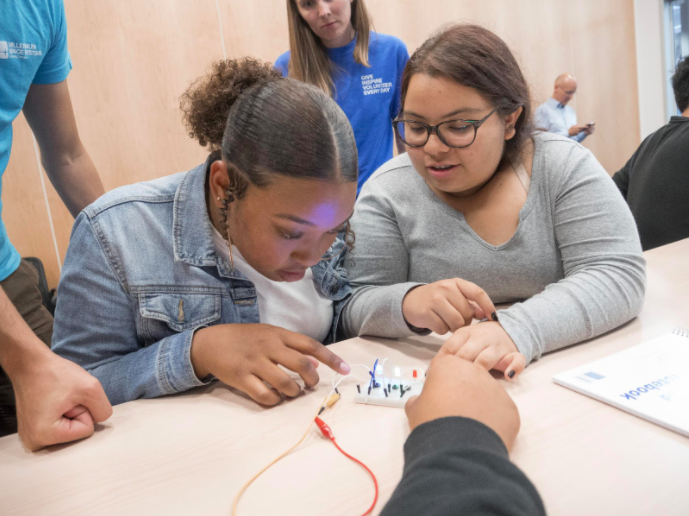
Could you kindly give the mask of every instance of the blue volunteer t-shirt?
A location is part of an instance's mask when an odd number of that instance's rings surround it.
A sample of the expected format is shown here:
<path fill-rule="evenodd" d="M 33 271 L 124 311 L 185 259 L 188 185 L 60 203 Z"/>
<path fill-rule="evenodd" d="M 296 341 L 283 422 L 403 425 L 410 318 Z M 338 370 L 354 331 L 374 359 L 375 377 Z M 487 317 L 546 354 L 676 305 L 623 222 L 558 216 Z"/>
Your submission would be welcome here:
<path fill-rule="evenodd" d="M 20 262 L 20 255 L 10 243 L 2 219 L 2 176 L 8 164 L 12 142 L 12 122 L 21 110 L 31 84 L 50 84 L 60 82 L 66 79 L 72 67 L 71 61 L 67 48 L 67 30 L 63 0 L 3 0 L 0 4 L 0 282 L 16 270 Z"/>
<path fill-rule="evenodd" d="M 409 57 L 406 45 L 399 39 L 393 36 L 371 32 L 369 47 L 369 68 L 356 62 L 353 55 L 356 42 L 356 38 L 346 46 L 327 50 L 328 55 L 336 67 L 333 78 L 335 89 L 334 98 L 347 116 L 353 128 L 358 151 L 359 174 L 358 181 L 358 192 L 373 172 L 393 156 L 393 136 L 392 121 L 397 115 L 400 109 L 401 76 Z M 275 65 L 284 76 L 288 76 L 288 67 L 290 56 L 289 50 L 278 58 Z"/>

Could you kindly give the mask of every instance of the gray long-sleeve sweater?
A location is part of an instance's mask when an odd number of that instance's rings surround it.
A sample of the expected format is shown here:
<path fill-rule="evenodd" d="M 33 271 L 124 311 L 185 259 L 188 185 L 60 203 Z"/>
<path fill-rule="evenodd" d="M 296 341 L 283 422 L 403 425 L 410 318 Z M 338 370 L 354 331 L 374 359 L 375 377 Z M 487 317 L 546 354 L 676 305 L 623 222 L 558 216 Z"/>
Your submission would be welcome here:
<path fill-rule="evenodd" d="M 645 263 L 633 217 L 614 183 L 590 152 L 572 140 L 547 133 L 537 133 L 533 136 L 535 147 L 530 191 L 519 215 L 519 224 L 514 236 L 502 245 L 493 246 L 481 239 L 469 226 L 462 215 L 439 199 L 414 169 L 407 155 L 403 154 L 385 164 L 367 182 L 356 205 L 352 222 L 357 244 L 346 265 L 355 292 L 344 309 L 340 327 L 346 336 L 365 335 L 398 338 L 414 334 L 403 318 L 401 307 L 404 295 L 414 286 L 454 277 L 465 279 L 482 287 L 495 303 L 516 303 L 498 313 L 500 323 L 529 362 L 547 352 L 589 339 L 615 328 L 637 315 L 641 309 L 645 290 Z"/>

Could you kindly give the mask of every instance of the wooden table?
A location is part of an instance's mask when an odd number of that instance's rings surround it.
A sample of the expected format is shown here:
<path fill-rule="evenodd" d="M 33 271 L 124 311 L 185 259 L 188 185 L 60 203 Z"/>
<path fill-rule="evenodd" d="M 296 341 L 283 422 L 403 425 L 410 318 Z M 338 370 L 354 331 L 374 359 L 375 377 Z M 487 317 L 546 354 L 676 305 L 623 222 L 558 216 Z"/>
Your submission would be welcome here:
<path fill-rule="evenodd" d="M 99 514 L 228 514 L 235 494 L 248 478 L 299 438 L 330 387 L 333 372 L 321 366 L 321 383 L 313 392 L 266 410 L 232 390 L 219 384 L 172 397 L 131 402 L 115 407 L 114 414 L 90 439 L 31 454 L 23 449 L 16 435 L 0 439 L 0 514 L 52 515 Z M 635 345 L 681 325 L 689 327 L 689 239 L 645 253 L 648 261 L 648 287 L 645 306 L 640 317 L 606 336 L 550 354 L 531 365 L 518 381 L 505 386 L 519 407 L 523 426 L 511 456 L 538 487 L 550 515 L 689 515 L 689 439 L 554 384 L 551 375 Z M 361 515 L 374 495 L 369 476 L 347 460 L 314 428 L 303 445 L 253 484 L 239 505 L 239 515 Z M 402 446 L 409 432 L 403 410 L 354 404 L 355 384 L 343 383 L 341 400 L 322 415 L 345 450 L 367 463 L 377 475 L 382 493 L 375 513 L 380 511 L 400 478 L 403 464 Z M 426 366 L 443 340 L 433 337 L 396 340 L 354 339 L 334 345 L 333 349 L 351 363 L 371 364 L 378 357 L 401 366 Z"/>

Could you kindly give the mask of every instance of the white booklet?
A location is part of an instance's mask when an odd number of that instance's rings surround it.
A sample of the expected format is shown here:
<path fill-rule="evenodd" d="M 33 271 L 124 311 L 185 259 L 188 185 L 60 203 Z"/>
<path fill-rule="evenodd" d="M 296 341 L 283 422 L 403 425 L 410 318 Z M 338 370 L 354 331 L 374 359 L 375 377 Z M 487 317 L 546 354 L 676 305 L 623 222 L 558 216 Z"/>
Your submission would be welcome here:
<path fill-rule="evenodd" d="M 594 362 L 553 376 L 553 380 L 558 384 L 618 408 L 689 437 L 689 331 L 678 328 L 672 332 Z"/>

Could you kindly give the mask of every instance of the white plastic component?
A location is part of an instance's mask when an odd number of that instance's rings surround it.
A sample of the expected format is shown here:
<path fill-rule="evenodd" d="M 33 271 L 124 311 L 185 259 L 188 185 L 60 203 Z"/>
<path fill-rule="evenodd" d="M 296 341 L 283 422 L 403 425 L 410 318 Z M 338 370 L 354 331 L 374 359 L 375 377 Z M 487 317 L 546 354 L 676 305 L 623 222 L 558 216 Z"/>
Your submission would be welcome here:
<path fill-rule="evenodd" d="M 383 385 L 383 380 L 379 379 L 380 387 L 371 388 L 370 395 L 368 392 L 369 384 L 360 385 L 361 392 L 355 395 L 355 402 L 359 403 L 403 408 L 407 401 L 411 396 L 420 394 L 423 388 L 424 379 L 405 381 L 396 378 L 394 379 L 386 379 L 385 385 Z M 405 388 L 405 393 L 400 397 L 400 384 Z M 384 395 L 390 385 L 390 390 Z"/>

